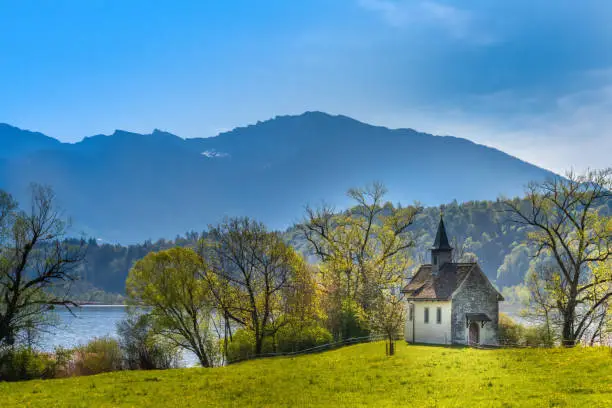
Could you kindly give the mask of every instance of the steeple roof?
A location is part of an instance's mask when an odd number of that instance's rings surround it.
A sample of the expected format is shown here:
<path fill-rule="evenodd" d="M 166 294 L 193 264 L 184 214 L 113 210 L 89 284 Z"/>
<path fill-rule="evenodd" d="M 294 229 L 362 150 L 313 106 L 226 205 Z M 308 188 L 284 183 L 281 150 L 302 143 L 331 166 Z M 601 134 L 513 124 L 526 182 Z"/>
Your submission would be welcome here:
<path fill-rule="evenodd" d="M 441 213 L 438 229 L 432 250 L 453 250 L 449 243 L 443 220 L 442 214 Z"/>

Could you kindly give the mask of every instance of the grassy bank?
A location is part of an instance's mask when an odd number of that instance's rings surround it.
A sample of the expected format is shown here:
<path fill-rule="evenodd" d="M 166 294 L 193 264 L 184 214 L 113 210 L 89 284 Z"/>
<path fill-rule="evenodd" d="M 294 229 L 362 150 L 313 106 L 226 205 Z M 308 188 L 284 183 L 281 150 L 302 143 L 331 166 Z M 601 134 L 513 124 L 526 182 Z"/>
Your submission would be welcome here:
<path fill-rule="evenodd" d="M 581 348 L 570 350 L 555 349 L 489 350 L 398 345 L 397 355 L 391 358 L 384 356 L 384 342 L 352 346 L 321 354 L 291 358 L 274 358 L 242 363 L 227 367 L 211 369 L 194 368 L 163 371 L 120 372 L 87 377 L 16 383 L 0 383 L 0 406 L 31 406 L 35 407 L 72 406 L 84 407 L 101 406 L 168 407 L 231 406 L 331 406 L 335 407 L 384 406 L 442 407 L 451 406 L 516 407 L 523 406 L 546 407 L 607 407 L 612 406 L 612 354 L 609 349 Z"/>

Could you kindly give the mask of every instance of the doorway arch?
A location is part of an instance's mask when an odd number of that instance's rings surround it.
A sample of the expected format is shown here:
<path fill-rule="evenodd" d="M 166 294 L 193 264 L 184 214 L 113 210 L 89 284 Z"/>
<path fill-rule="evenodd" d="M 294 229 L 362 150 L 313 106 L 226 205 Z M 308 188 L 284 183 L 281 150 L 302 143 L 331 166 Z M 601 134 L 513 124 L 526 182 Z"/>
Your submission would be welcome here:
<path fill-rule="evenodd" d="M 469 333 L 468 344 L 471 345 L 479 345 L 480 343 L 480 328 L 477 322 L 472 321 L 469 325 Z"/>

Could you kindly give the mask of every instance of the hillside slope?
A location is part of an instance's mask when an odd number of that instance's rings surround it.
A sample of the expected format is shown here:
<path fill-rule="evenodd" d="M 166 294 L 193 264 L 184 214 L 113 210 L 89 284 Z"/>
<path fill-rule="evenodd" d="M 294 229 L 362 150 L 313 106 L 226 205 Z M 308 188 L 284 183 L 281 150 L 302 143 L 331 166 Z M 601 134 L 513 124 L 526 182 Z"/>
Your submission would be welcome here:
<path fill-rule="evenodd" d="M 146 239 L 169 238 L 188 230 L 199 230 L 227 215 L 248 215 L 264 222 L 273 228 L 286 228 L 299 219 L 305 204 L 324 201 L 344 208 L 348 203 L 345 190 L 377 180 L 385 183 L 389 189 L 388 200 L 408 204 L 416 200 L 428 205 L 436 205 L 454 200 L 461 201 L 496 198 L 499 194 L 518 195 L 527 182 L 548 177 L 551 173 L 496 150 L 455 137 L 438 137 L 407 129 L 394 130 L 368 125 L 344 116 L 333 116 L 318 112 L 309 112 L 298 116 L 283 116 L 208 138 L 185 139 L 157 130 L 148 136 L 118 130 L 110 136 L 96 135 L 74 144 L 60 143 L 43 135 L 24 131 L 4 125 L 0 127 L 0 150 L 5 152 L 0 158 L 0 188 L 6 189 L 24 202 L 30 182 L 46 183 L 54 187 L 65 210 L 75 222 L 75 232 L 82 232 L 111 241 L 134 242 Z"/>
<path fill-rule="evenodd" d="M 612 405 L 610 351 L 602 348 L 477 350 L 466 348 L 411 346 L 399 341 L 397 355 L 391 358 L 384 356 L 384 343 L 357 345 L 319 354 L 290 358 L 281 357 L 252 361 L 221 368 L 121 372 L 78 378 L 17 383 L 0 383 L 0 407 L 108 407 L 125 406 L 170 407 L 234 406 L 245 407 L 360 407 L 364 406 L 389 407 L 548 407 L 553 406 L 576 407 L 608 407 Z"/>

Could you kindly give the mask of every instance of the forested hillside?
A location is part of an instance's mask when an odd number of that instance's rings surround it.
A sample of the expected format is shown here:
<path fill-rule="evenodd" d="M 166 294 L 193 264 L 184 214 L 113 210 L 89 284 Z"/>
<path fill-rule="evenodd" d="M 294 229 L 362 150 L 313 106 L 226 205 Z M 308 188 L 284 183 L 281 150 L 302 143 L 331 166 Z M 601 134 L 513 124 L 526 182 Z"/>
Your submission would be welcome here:
<path fill-rule="evenodd" d="M 445 224 L 457 258 L 465 260 L 476 259 L 490 279 L 500 288 L 521 284 L 532 260 L 524 242 L 526 231 L 522 226 L 509 222 L 502 203 L 497 201 L 473 201 L 461 204 L 454 202 L 444 206 L 444 214 Z M 78 269 L 81 280 L 74 288 L 83 300 L 101 301 L 110 299 L 94 289 L 116 294 L 123 294 L 127 273 L 134 262 L 152 251 L 157 251 L 175 246 L 194 246 L 203 233 L 191 232 L 182 236 L 178 236 L 172 240 L 147 241 L 141 244 L 125 246 L 98 243 L 94 240 L 89 241 L 85 263 Z M 413 250 L 414 267 L 423 262 L 429 262 L 428 251 L 433 242 L 441 210 L 437 207 L 427 207 L 420 213 L 411 229 L 416 239 L 416 246 Z M 316 261 L 308 244 L 299 230 L 294 226 L 283 233 L 286 241 L 300 251 L 312 262 Z M 387 203 L 388 210 L 393 212 L 394 208 L 391 203 Z M 608 210 L 612 212 L 612 201 L 608 205 Z"/>

